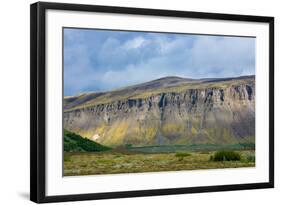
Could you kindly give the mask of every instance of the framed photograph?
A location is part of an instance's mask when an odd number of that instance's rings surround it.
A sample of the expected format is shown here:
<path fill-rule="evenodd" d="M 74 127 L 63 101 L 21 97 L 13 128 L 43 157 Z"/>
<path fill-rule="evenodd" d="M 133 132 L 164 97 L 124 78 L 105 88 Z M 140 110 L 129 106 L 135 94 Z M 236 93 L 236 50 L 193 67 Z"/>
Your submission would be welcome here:
<path fill-rule="evenodd" d="M 274 17 L 269 17 L 150 9 L 39 2 L 31 5 L 31 140 L 30 197 L 35 203 L 116 198 L 206 192 L 267 188 L 274 188 Z"/>

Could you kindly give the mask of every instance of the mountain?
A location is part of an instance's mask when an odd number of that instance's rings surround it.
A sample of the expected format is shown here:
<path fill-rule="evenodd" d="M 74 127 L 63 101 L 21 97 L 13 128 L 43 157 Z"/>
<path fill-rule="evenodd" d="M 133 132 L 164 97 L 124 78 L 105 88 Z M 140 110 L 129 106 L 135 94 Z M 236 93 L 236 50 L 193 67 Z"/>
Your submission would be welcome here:
<path fill-rule="evenodd" d="M 64 130 L 64 151 L 69 152 L 74 152 L 72 151 L 79 152 L 85 152 L 83 151 L 92 152 L 105 151 L 111 149 L 86 138 L 81 137 L 81 136 L 71 132 Z"/>
<path fill-rule="evenodd" d="M 135 146 L 172 144 L 223 144 L 254 143 L 255 139 L 255 76 L 243 76 L 234 78 L 219 78 L 191 79 L 176 77 L 167 77 L 140 84 L 114 90 L 109 92 L 89 93 L 64 98 L 64 128 L 102 144 L 112 146 L 117 146 L 127 144 L 131 144 Z"/>
<path fill-rule="evenodd" d="M 196 80 L 177 77 L 168 77 L 162 78 L 148 82 L 137 85 L 125 87 L 126 88 L 117 89 L 109 92 L 89 93 L 82 94 L 77 96 L 65 97 L 64 102 L 64 109 L 71 109 L 76 108 L 82 105 L 82 107 L 91 105 L 104 103 L 107 102 L 112 101 L 112 98 L 118 100 L 126 98 L 138 97 L 139 95 L 144 94 L 149 91 L 153 92 L 154 91 L 155 93 L 155 89 L 161 89 L 166 88 L 173 87 L 187 83 L 195 82 Z"/>

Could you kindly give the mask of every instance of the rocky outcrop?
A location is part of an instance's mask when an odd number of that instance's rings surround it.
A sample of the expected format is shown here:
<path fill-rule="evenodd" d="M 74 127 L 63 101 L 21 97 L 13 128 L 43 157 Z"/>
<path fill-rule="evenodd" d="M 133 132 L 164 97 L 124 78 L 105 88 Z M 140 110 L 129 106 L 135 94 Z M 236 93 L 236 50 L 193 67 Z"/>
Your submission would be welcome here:
<path fill-rule="evenodd" d="M 244 81 L 226 84 L 219 82 L 219 84 L 215 82 L 209 87 L 198 86 L 197 88 L 186 89 L 180 92 L 162 92 L 150 95 L 144 98 L 128 98 L 111 102 L 64 111 L 64 127 L 68 130 L 72 131 L 103 144 L 113 146 L 128 144 L 139 145 L 186 144 L 199 144 L 203 143 L 214 144 L 224 144 L 253 143 L 255 139 L 255 85 L 253 80 L 244 82 Z"/>

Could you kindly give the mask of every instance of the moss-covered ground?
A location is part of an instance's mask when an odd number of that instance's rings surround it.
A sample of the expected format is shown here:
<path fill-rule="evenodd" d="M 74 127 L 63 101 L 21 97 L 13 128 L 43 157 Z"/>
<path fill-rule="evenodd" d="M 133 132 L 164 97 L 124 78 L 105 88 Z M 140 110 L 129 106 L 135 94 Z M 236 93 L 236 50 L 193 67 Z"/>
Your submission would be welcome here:
<path fill-rule="evenodd" d="M 127 173 L 149 172 L 168 171 L 190 170 L 207 169 L 227 168 L 250 167 L 255 167 L 255 150 L 239 150 L 234 151 L 241 155 L 241 159 L 238 161 L 218 161 L 210 160 L 215 153 L 215 151 L 201 151 L 179 152 L 153 153 L 145 153 L 121 150 L 109 150 L 111 151 L 97 152 L 64 152 L 64 176 L 106 174 Z"/>

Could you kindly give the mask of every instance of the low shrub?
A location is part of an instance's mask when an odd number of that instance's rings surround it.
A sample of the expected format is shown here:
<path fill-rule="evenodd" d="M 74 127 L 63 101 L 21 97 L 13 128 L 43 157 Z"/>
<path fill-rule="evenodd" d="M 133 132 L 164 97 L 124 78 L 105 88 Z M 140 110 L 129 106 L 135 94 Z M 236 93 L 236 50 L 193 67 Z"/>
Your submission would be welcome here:
<path fill-rule="evenodd" d="M 189 153 L 179 152 L 175 154 L 175 157 L 179 158 L 178 159 L 178 161 L 183 161 L 185 157 L 190 156 L 192 155 Z"/>
<path fill-rule="evenodd" d="M 211 156 L 210 159 L 212 161 L 240 161 L 241 159 L 241 155 L 239 153 L 232 151 L 218 151 L 213 155 L 215 156 Z"/>
<path fill-rule="evenodd" d="M 191 154 L 189 153 L 179 152 L 174 155 L 177 157 L 182 157 L 191 156 Z"/>
<path fill-rule="evenodd" d="M 249 162 L 255 162 L 255 155 L 247 155 L 246 157 L 246 161 Z"/>
<path fill-rule="evenodd" d="M 70 156 L 66 155 L 64 155 L 64 161 L 66 162 L 71 161 Z"/>

